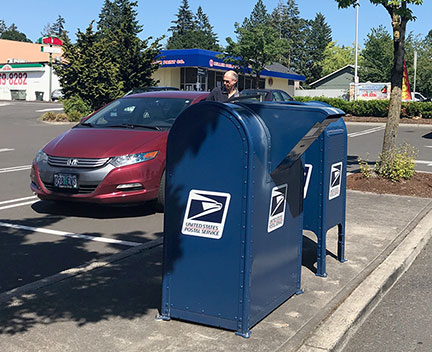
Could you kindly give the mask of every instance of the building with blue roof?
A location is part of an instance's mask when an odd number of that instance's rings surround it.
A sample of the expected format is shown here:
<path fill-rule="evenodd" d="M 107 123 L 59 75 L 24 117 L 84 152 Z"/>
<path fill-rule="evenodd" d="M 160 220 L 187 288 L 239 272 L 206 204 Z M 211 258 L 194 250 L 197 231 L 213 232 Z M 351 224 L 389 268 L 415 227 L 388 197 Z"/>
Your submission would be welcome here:
<path fill-rule="evenodd" d="M 224 61 L 217 57 L 220 53 L 212 51 L 200 49 L 178 49 L 176 50 L 162 50 L 158 58 L 160 66 L 158 70 L 153 74 L 153 78 L 159 81 L 158 85 L 176 87 L 182 90 L 189 90 L 208 91 L 217 86 L 222 86 L 223 76 L 227 70 L 235 69 L 234 65 L 222 62 Z M 259 88 L 277 89 L 281 89 L 285 91 L 290 95 L 294 95 L 294 89 L 299 83 L 305 81 L 305 76 L 297 74 L 280 64 L 275 63 L 266 67 L 261 73 Z M 239 73 L 238 88 L 240 91 L 244 89 L 253 88 L 253 78 L 250 74 Z"/>

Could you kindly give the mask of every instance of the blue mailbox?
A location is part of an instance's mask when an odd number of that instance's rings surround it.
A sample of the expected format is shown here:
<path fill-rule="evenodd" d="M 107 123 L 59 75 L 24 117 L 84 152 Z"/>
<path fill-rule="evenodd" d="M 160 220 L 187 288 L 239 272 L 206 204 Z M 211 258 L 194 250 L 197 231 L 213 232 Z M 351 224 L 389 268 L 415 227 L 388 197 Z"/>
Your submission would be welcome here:
<path fill-rule="evenodd" d="M 304 172 L 301 157 L 328 124 L 340 117 L 340 112 L 330 108 L 268 103 L 225 104 L 214 102 L 203 102 L 192 106 L 179 115 L 170 132 L 167 147 L 165 215 L 164 222 L 164 259 L 161 312 L 160 318 L 166 320 L 176 318 L 232 330 L 244 337 L 250 336 L 250 328 L 300 289 L 303 212 L 303 184 Z"/>
<path fill-rule="evenodd" d="M 344 256 L 345 240 L 346 196 L 347 139 L 347 131 L 344 120 L 341 118 L 330 124 L 305 153 L 305 190 L 304 213 L 304 229 L 313 231 L 317 237 L 317 268 L 316 275 L 326 277 L 326 234 L 333 226 L 338 226 L 338 260 L 342 262 L 346 261 Z M 320 106 L 325 106 L 321 102 Z"/>

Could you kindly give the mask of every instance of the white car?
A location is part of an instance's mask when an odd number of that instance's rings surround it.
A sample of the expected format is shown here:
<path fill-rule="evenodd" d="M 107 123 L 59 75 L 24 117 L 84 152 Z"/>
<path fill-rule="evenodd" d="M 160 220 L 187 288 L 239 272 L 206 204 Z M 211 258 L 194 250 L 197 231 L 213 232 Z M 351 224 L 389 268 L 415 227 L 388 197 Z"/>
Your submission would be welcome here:
<path fill-rule="evenodd" d="M 63 97 L 62 90 L 60 89 L 55 89 L 52 93 L 51 95 L 51 99 L 54 101 L 58 100 Z"/>
<path fill-rule="evenodd" d="M 429 101 L 429 99 L 428 99 L 421 94 L 422 93 L 417 92 L 413 92 L 411 93 L 412 95 L 412 101 L 421 102 Z"/>

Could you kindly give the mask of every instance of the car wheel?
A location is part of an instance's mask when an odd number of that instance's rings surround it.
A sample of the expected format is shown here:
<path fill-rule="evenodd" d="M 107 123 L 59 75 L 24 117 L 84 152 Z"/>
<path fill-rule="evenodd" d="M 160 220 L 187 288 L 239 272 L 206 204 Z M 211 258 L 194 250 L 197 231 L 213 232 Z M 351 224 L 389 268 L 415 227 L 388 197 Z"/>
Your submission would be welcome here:
<path fill-rule="evenodd" d="M 157 197 L 156 207 L 157 211 L 163 212 L 164 211 L 165 197 L 165 170 L 162 175 L 159 187 L 158 198 Z"/>

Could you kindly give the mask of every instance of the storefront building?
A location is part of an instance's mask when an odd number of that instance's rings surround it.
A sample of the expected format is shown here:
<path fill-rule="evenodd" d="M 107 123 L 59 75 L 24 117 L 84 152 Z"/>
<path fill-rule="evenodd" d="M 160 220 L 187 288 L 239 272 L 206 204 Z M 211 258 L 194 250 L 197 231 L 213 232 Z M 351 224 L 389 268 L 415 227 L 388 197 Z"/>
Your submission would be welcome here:
<path fill-rule="evenodd" d="M 33 101 L 37 100 L 42 101 L 49 101 L 49 84 L 50 69 L 47 63 L 19 63 L 17 64 L 8 64 L 0 65 L 0 100 L 22 100 Z M 56 75 L 52 74 L 52 90 L 58 89 L 60 86 Z"/>
<path fill-rule="evenodd" d="M 41 44 L 28 43 L 6 40 L 0 40 L 0 100 L 22 100 L 33 101 L 38 100 L 49 101 L 50 81 L 51 78 L 51 91 L 60 88 L 59 80 L 53 71 L 50 75 L 49 58 L 49 53 L 41 52 Z M 53 60 L 60 58 L 60 54 L 53 54 Z"/>
<path fill-rule="evenodd" d="M 153 74 L 153 78 L 159 81 L 158 85 L 176 87 L 182 90 L 189 90 L 208 91 L 217 86 L 222 86 L 223 76 L 227 70 L 236 69 L 232 64 L 223 63 L 223 60 L 217 57 L 220 53 L 201 49 L 182 49 L 180 50 L 162 50 L 159 60 L 160 68 Z M 280 89 L 286 91 L 289 95 L 294 95 L 295 86 L 300 82 L 305 80 L 305 76 L 300 75 L 288 70 L 287 68 L 279 64 L 274 64 L 267 67 L 261 73 L 261 77 L 259 83 L 259 88 L 276 89 Z M 247 74 L 239 74 L 238 88 L 240 91 L 244 89 L 253 88 L 253 78 Z"/>

